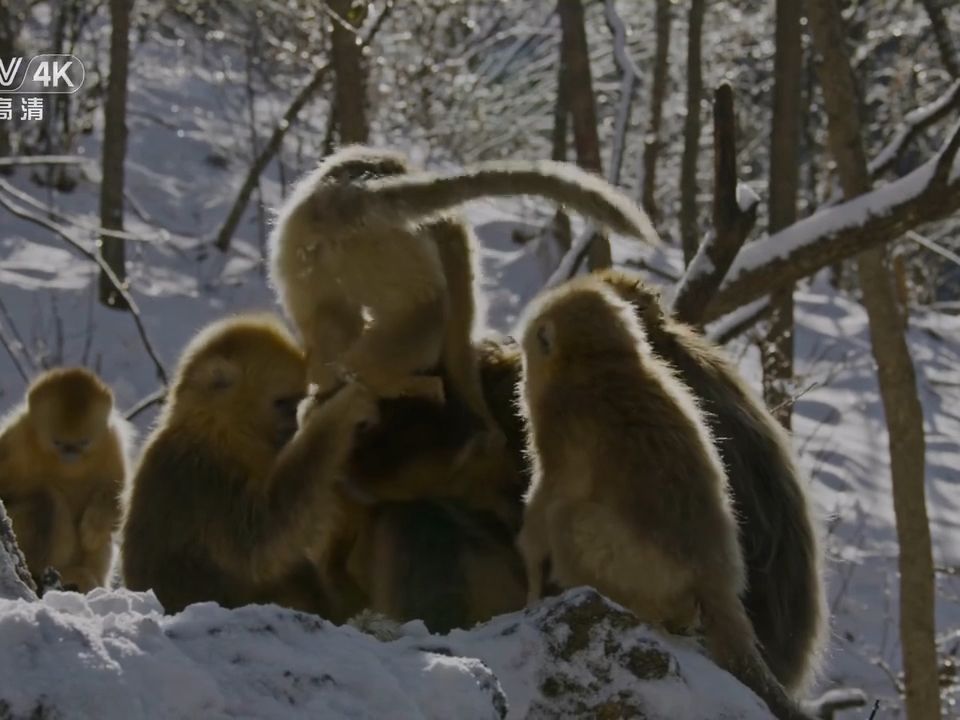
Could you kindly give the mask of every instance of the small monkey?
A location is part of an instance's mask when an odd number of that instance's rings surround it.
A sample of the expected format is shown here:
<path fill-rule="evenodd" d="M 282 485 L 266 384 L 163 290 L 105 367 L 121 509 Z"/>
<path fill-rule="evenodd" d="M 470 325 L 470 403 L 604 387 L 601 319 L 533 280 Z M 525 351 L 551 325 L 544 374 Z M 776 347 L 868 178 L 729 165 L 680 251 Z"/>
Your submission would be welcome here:
<path fill-rule="evenodd" d="M 305 400 L 306 370 L 304 354 L 275 317 L 242 316 L 214 323 L 196 335 L 184 351 L 157 427 L 147 441 L 133 480 L 123 528 L 122 569 L 126 586 L 135 590 L 153 589 L 168 613 L 197 601 L 216 601 L 227 607 L 266 601 L 295 602 L 304 596 L 301 586 L 312 545 L 324 546 L 337 523 L 335 493 L 357 429 L 377 421 L 376 400 L 363 386 L 348 383 L 321 403 L 316 397 Z M 325 596 L 300 607 L 326 615 Z"/>
<path fill-rule="evenodd" d="M 0 429 L 0 496 L 6 505 L 16 533 L 32 574 L 38 579 L 48 566 L 58 570 L 64 586 L 84 592 L 105 584 L 113 555 L 112 537 L 120 518 L 120 496 L 124 488 L 131 431 L 128 424 L 113 411 L 113 397 L 109 388 L 93 373 L 83 368 L 61 368 L 45 372 L 29 386 L 25 402 L 8 416 Z"/>
<path fill-rule="evenodd" d="M 643 212 L 601 179 L 567 164 L 550 162 L 501 162 L 480 164 L 451 175 L 408 171 L 407 159 L 395 153 L 357 146 L 339 150 L 301 181 L 279 211 L 277 225 L 270 238 L 271 278 L 285 309 L 302 333 L 310 363 L 311 380 L 323 389 L 334 386 L 345 377 L 355 377 L 382 398 L 411 395 L 442 401 L 444 393 L 440 378 L 428 376 L 443 359 L 460 393 L 472 405 L 482 404 L 474 367 L 461 367 L 473 359 L 458 338 L 472 326 L 473 302 L 464 279 L 469 275 L 472 236 L 461 221 L 441 214 L 464 202 L 486 196 L 534 193 L 568 205 L 615 229 L 653 241 L 658 237 Z"/>
<path fill-rule="evenodd" d="M 805 689 L 816 672 L 826 634 L 827 616 L 818 528 L 805 484 L 793 459 L 790 438 L 722 352 L 694 329 L 676 320 L 661 307 L 657 293 L 643 284 L 638 276 L 615 270 L 604 270 L 598 277 L 633 307 L 655 352 L 673 367 L 698 398 L 726 469 L 735 509 L 741 525 L 741 539 L 748 576 L 744 602 L 760 642 L 762 652 L 773 674 L 795 696 Z"/>
<path fill-rule="evenodd" d="M 541 597 L 545 571 L 563 588 L 589 584 L 634 612 L 641 619 L 675 631 L 703 625 L 708 648 L 714 660 L 755 692 L 779 718 L 805 718 L 770 672 L 757 647 L 755 633 L 739 595 L 745 590 L 746 574 L 724 470 L 693 395 L 652 351 L 632 308 L 594 277 L 575 280 L 535 300 L 523 325 L 522 405 L 529 424 L 529 452 L 534 462 L 534 476 L 528 494 L 518 545 L 525 561 L 531 602 Z"/>

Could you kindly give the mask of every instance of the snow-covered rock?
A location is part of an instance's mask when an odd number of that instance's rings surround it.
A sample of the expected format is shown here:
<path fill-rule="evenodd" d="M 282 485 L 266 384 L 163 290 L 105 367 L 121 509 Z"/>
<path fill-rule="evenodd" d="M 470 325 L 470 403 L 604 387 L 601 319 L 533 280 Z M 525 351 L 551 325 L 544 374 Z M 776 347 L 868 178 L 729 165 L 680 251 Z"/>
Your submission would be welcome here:
<path fill-rule="evenodd" d="M 466 719 L 591 717 L 671 719 L 718 718 L 769 719 L 768 711 L 752 693 L 705 658 L 694 642 L 661 636 L 594 592 L 580 588 L 531 610 L 503 616 L 470 630 L 431 636 L 421 622 L 376 627 L 378 638 L 350 626 L 339 627 L 311 615 L 267 605 L 228 610 L 211 603 L 193 605 L 175 616 L 165 616 L 152 593 L 96 590 L 87 595 L 50 591 L 41 601 L 0 600 L 0 717 L 115 718 L 407 718 Z"/>

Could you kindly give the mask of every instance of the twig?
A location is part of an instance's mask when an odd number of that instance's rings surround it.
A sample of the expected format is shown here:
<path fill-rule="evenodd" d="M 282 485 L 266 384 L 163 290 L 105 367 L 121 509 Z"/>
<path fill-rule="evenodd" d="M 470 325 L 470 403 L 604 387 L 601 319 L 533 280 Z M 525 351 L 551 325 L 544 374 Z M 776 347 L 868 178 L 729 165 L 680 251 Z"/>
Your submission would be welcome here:
<path fill-rule="evenodd" d="M 960 266 L 960 256 L 946 248 L 943 247 L 914 231 L 911 230 L 904 234 L 910 239 L 927 249 L 941 256 L 955 264 Z"/>
<path fill-rule="evenodd" d="M 915 109 L 906 115 L 903 126 L 897 132 L 889 143 L 880 151 L 869 165 L 869 171 L 872 177 L 876 178 L 889 169 L 915 136 L 949 114 L 952 110 L 960 108 L 960 80 L 957 80 L 943 96 L 928 104 Z"/>
<path fill-rule="evenodd" d="M 875 700 L 872 711 L 868 719 L 869 720 L 875 720 L 878 711 L 880 706 L 880 700 Z"/>
<path fill-rule="evenodd" d="M 724 345 L 748 330 L 770 314 L 773 309 L 769 301 L 769 297 L 763 297 L 738 309 L 726 316 L 720 319 L 709 328 L 708 337 L 717 344 Z"/>
<path fill-rule="evenodd" d="M 64 227 L 50 220 L 35 215 L 0 194 L 0 204 L 15 216 L 45 228 L 60 237 L 79 253 L 95 263 L 119 295 L 128 306 L 142 343 L 153 363 L 158 377 L 165 387 L 168 383 L 168 376 L 147 335 L 139 309 L 129 292 L 106 262 L 96 253 L 89 250 Z"/>
<path fill-rule="evenodd" d="M 0 341 L 7 352 L 16 369 L 23 380 L 25 384 L 29 384 L 29 378 L 12 347 L 1 326 L 0 327 Z"/>
<path fill-rule="evenodd" d="M 713 230 L 702 243 L 676 288 L 672 305 L 673 313 L 683 321 L 695 324 L 702 322 L 705 310 L 718 288 L 755 223 L 759 198 L 737 180 L 736 153 L 736 121 L 732 87 L 724 82 L 715 92 L 714 111 L 714 175 Z"/>
<path fill-rule="evenodd" d="M 332 65 L 328 62 L 318 67 L 310 80 L 299 92 L 287 109 L 268 140 L 252 164 L 241 186 L 215 241 L 215 246 L 224 253 L 229 250 L 232 238 L 249 202 L 250 197 L 263 171 L 280 149 L 285 136 L 296 120 L 300 112 L 323 82 Z M 360 52 L 372 41 L 394 6 L 390 0 L 380 14 L 373 22 L 369 31 L 365 33 L 359 45 Z"/>
<path fill-rule="evenodd" d="M 94 158 L 89 158 L 81 156 L 57 156 L 13 156 L 0 158 L 0 166 L 21 166 L 44 165 L 67 165 L 90 164 L 95 162 Z"/>
<path fill-rule="evenodd" d="M 15 343 L 18 345 L 20 350 L 24 355 L 26 359 L 35 370 L 37 362 L 32 358 L 27 350 L 28 346 L 24 341 L 12 317 L 6 307 L 5 303 L 0 298 L 0 313 L 9 326 L 14 338 Z"/>
<path fill-rule="evenodd" d="M 149 408 L 162 403 L 165 399 L 166 395 L 166 388 L 161 388 L 143 398 L 139 401 L 124 414 L 125 419 L 130 421 Z"/>

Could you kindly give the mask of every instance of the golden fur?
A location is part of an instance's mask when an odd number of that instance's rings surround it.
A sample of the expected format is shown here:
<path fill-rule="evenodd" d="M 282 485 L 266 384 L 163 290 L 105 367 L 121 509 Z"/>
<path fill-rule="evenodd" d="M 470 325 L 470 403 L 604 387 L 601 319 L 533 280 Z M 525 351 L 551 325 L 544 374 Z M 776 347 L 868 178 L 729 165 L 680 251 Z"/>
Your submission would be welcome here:
<path fill-rule="evenodd" d="M 301 427 L 297 427 L 296 410 L 306 391 L 306 363 L 302 352 L 279 322 L 270 316 L 242 316 L 212 324 L 197 335 L 184 352 L 157 428 L 150 434 L 134 477 L 123 529 L 122 567 L 125 584 L 135 590 L 153 589 L 168 612 L 193 602 L 212 600 L 228 607 L 269 600 L 291 603 L 322 614 L 328 612 L 328 598 L 302 591 L 302 577 L 313 577 L 307 547 L 328 545 L 338 526 L 336 492 L 357 428 L 376 421 L 376 400 L 361 386 L 353 384 L 340 389 L 321 405 L 315 398 L 303 401 Z"/>
<path fill-rule="evenodd" d="M 473 300 L 464 281 L 470 273 L 470 235 L 460 221 L 430 220 L 467 200 L 492 195 L 535 193 L 566 203 L 616 227 L 651 240 L 657 238 L 645 215 L 600 179 L 561 163 L 501 163 L 482 165 L 447 176 L 409 171 L 403 155 L 361 147 L 348 147 L 331 156 L 299 183 L 281 210 L 271 241 L 271 276 L 286 310 L 301 331 L 310 358 L 311 378 L 324 390 L 345 377 L 357 377 L 380 396 L 417 395 L 440 401 L 444 392 L 438 379 L 418 374 L 431 371 L 443 360 L 462 396 L 471 404 L 481 403 L 471 370 L 460 366 L 467 358 L 451 356 L 448 337 L 472 328 Z M 455 338 L 451 349 L 462 352 L 463 344 Z M 372 316 L 370 324 L 364 322 L 364 312 Z M 450 263 L 449 245 L 456 246 Z"/>
<path fill-rule="evenodd" d="M 94 374 L 82 368 L 61 368 L 46 372 L 30 384 L 25 403 L 9 414 L 0 430 L 0 496 L 6 505 L 32 574 L 38 578 L 49 565 L 59 571 L 64 587 L 74 587 L 84 592 L 106 583 L 112 557 L 112 537 L 120 517 L 119 498 L 123 490 L 126 473 L 129 427 L 114 412 L 112 391 Z"/>
<path fill-rule="evenodd" d="M 693 395 L 652 351 L 632 309 L 595 278 L 583 278 L 543 295 L 532 307 L 523 328 L 522 404 L 529 423 L 529 451 L 535 467 L 518 543 L 527 569 L 530 601 L 540 597 L 545 573 L 565 588 L 587 583 L 633 611 L 640 618 L 675 631 L 702 623 L 708 648 L 715 661 L 755 691 L 779 718 L 804 717 L 767 668 L 757 648 L 753 629 L 740 598 L 747 580 L 723 466 Z"/>
<path fill-rule="evenodd" d="M 746 384 L 722 350 L 663 310 L 656 292 L 643 284 L 637 276 L 614 270 L 602 271 L 598 277 L 633 307 L 655 352 L 673 367 L 698 398 L 726 469 L 736 512 L 741 524 L 741 542 L 747 567 L 747 589 L 743 600 L 760 642 L 762 652 L 776 678 L 791 692 L 797 695 L 808 686 L 817 669 L 826 635 L 827 615 L 818 528 L 804 482 L 794 462 L 789 435 L 764 406 L 757 394 Z"/>

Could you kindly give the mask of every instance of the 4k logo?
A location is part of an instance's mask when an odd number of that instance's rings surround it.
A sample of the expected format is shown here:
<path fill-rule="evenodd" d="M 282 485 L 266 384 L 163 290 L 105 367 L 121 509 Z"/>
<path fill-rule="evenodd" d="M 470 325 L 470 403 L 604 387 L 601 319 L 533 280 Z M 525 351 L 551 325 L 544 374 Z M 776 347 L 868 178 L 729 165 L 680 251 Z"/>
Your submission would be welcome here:
<path fill-rule="evenodd" d="M 22 73 L 24 57 L 0 58 L 0 93 L 23 94 L 70 94 L 76 92 L 82 85 L 85 78 L 85 71 L 82 62 L 75 55 L 59 54 L 42 54 L 31 58 Z"/>

